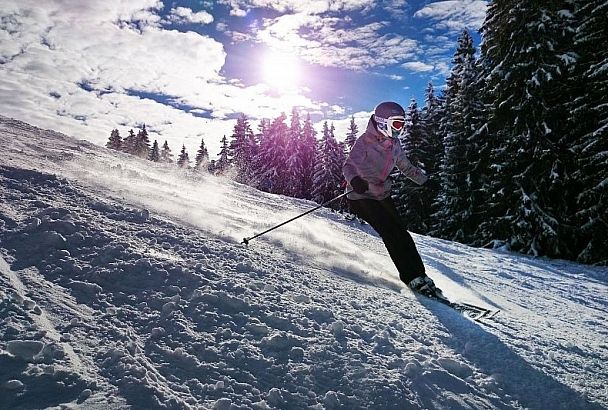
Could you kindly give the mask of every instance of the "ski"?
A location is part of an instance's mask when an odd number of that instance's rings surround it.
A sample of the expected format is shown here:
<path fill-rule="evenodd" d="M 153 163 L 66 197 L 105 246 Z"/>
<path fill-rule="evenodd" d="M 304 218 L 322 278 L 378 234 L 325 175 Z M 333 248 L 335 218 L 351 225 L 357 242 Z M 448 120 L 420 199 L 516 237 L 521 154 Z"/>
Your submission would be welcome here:
<path fill-rule="evenodd" d="M 449 302 L 453 308 L 460 311 L 464 314 L 472 318 L 473 320 L 478 321 L 482 319 L 490 319 L 494 317 L 500 310 L 494 310 L 470 304 L 466 303 Z"/>
<path fill-rule="evenodd" d="M 457 311 L 461 313 L 465 316 L 475 321 L 480 321 L 483 319 L 490 319 L 495 317 L 500 311 L 499 308 L 495 310 L 483 307 L 468 303 L 462 302 L 453 302 L 443 296 L 435 295 L 426 295 L 421 293 L 417 293 L 421 295 L 450 307 Z"/>

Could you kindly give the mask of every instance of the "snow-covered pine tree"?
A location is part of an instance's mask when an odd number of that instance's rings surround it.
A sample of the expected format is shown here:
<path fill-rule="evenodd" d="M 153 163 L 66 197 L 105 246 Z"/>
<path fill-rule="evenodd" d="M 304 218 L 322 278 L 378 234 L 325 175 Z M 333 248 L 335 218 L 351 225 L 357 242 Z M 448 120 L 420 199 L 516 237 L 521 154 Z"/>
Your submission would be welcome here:
<path fill-rule="evenodd" d="M 150 152 L 150 143 L 147 130 L 145 124 L 144 124 L 141 129 L 138 133 L 135 139 L 133 155 L 143 158 L 148 159 Z"/>
<path fill-rule="evenodd" d="M 355 122 L 354 117 L 354 115 L 352 115 L 350 121 L 349 128 L 346 136 L 345 143 L 349 152 L 353 147 L 359 134 L 358 127 Z"/>
<path fill-rule="evenodd" d="M 335 127 L 332 122 L 330 129 L 330 133 L 333 140 L 337 142 L 337 149 L 335 153 L 333 169 L 336 181 L 338 182 L 338 186 L 336 190 L 336 196 L 344 192 L 346 186 L 346 182 L 343 175 L 342 170 L 344 164 L 347 158 L 347 147 L 345 142 L 338 142 L 335 135 Z M 348 210 L 348 204 L 346 198 L 342 198 L 337 202 L 333 208 L 338 209 L 342 211 Z"/>
<path fill-rule="evenodd" d="M 167 140 L 165 140 L 160 155 L 160 161 L 164 163 L 172 163 L 174 162 L 173 155 L 169 146 Z"/>
<path fill-rule="evenodd" d="M 222 174 L 228 171 L 231 165 L 230 158 L 230 149 L 226 135 L 224 135 L 220 142 L 221 144 L 220 151 L 218 155 L 218 159 L 215 164 L 215 168 L 214 172 L 217 174 Z"/>
<path fill-rule="evenodd" d="M 201 143 L 197 152 L 197 154 L 195 158 L 195 169 L 198 170 L 207 170 L 209 162 L 209 158 L 208 151 L 205 145 L 204 138 L 201 138 Z"/>
<path fill-rule="evenodd" d="M 437 211 L 433 207 L 437 200 L 441 187 L 441 182 L 440 167 L 443 159 L 444 153 L 443 139 L 440 130 L 440 125 L 441 119 L 444 114 L 444 102 L 442 97 L 436 96 L 433 84 L 429 82 L 425 91 L 425 105 L 422 110 L 421 115 L 421 124 L 425 138 L 425 144 L 421 148 L 421 156 L 424 160 L 425 170 L 429 179 L 422 190 L 420 190 L 416 193 L 424 204 L 425 210 L 423 214 L 423 220 L 424 224 L 427 228 L 425 234 L 430 232 L 432 226 L 437 224 L 432 215 Z"/>
<path fill-rule="evenodd" d="M 572 88 L 578 92 L 571 104 L 571 113 L 570 122 L 573 130 L 574 148 L 577 158 L 576 169 L 573 173 L 573 177 L 579 185 L 581 191 L 576 197 L 576 205 L 575 226 L 580 227 L 580 243 L 577 249 L 577 259 L 582 262 L 608 265 L 608 86 L 608 25 L 605 20 L 608 13 L 608 0 L 588 0 L 578 2 L 575 14 L 577 28 L 574 40 L 574 48 L 580 56 L 572 77 Z"/>
<path fill-rule="evenodd" d="M 345 158 L 345 154 L 338 143 L 333 133 L 334 127 L 329 128 L 326 120 L 323 125 L 323 136 L 318 149 L 315 162 L 313 188 L 312 196 L 315 201 L 320 204 L 325 202 L 339 195 L 343 190 L 343 185 L 342 166 Z M 333 203 L 331 207 L 338 208 Z"/>
<path fill-rule="evenodd" d="M 238 118 L 231 137 L 230 148 L 231 157 L 230 160 L 236 170 L 235 181 L 246 184 L 251 184 L 253 179 L 254 160 L 257 150 L 257 142 L 253 131 L 245 114 L 241 114 Z"/>
<path fill-rule="evenodd" d="M 189 168 L 190 164 L 189 156 L 186 149 L 185 145 L 183 145 L 180 153 L 178 157 L 177 162 L 178 167 L 183 168 Z"/>
<path fill-rule="evenodd" d="M 315 154 L 317 150 L 317 146 L 318 142 L 316 136 L 316 131 L 313 127 L 309 112 L 307 114 L 302 131 L 302 139 L 300 145 L 300 155 L 302 168 L 300 177 L 301 183 L 302 197 L 305 199 L 312 199 L 313 183 L 315 160 Z"/>
<path fill-rule="evenodd" d="M 480 126 L 476 115 L 479 111 L 479 96 L 475 86 L 478 75 L 473 40 L 466 28 L 458 39 L 458 45 L 453 60 L 453 66 L 446 83 L 444 115 L 440 130 L 443 134 L 444 155 L 440 170 L 441 190 L 434 208 L 438 211 L 433 215 L 434 221 L 433 234 L 447 239 L 465 242 L 473 241 L 472 236 L 477 226 L 471 219 L 476 211 L 473 201 L 473 194 L 478 188 L 474 186 L 475 174 L 479 159 L 474 147 L 471 146 L 471 137 Z"/>
<path fill-rule="evenodd" d="M 216 160 L 211 160 L 208 165 L 207 167 L 207 171 L 211 174 L 215 174 L 216 172 Z"/>
<path fill-rule="evenodd" d="M 256 153 L 253 159 L 253 175 L 252 186 L 256 187 L 256 188 L 269 193 L 271 189 L 271 183 L 269 179 L 265 177 L 264 173 L 266 168 L 264 162 L 265 159 L 262 153 L 267 145 L 269 144 L 268 140 L 270 137 L 270 120 L 263 118 L 260 121 L 257 127 L 258 131 L 255 135 L 256 139 L 259 143 Z"/>
<path fill-rule="evenodd" d="M 406 113 L 406 138 L 402 138 L 401 143 L 408 157 L 414 166 L 425 168 L 424 167 L 423 149 L 425 145 L 425 141 L 424 130 L 421 117 L 421 114 L 415 99 L 412 99 Z"/>
<path fill-rule="evenodd" d="M 106 147 L 110 149 L 117 150 L 121 150 L 122 148 L 122 139 L 118 130 L 119 129 L 113 129 L 111 132 L 108 142 L 106 143 Z"/>
<path fill-rule="evenodd" d="M 129 154 L 134 155 L 135 151 L 136 143 L 136 136 L 133 130 L 134 129 L 130 129 L 127 137 L 123 140 L 122 147 L 122 151 Z"/>
<path fill-rule="evenodd" d="M 342 168 L 345 162 L 350 151 L 347 147 L 346 141 L 338 142 L 338 149 L 336 155 L 336 168 L 335 172 L 337 173 L 336 178 L 339 182 L 339 186 L 336 192 L 336 196 L 344 192 L 346 185 L 346 181 L 342 173 Z M 348 201 L 346 197 L 342 197 L 338 202 L 337 200 L 335 208 L 341 211 L 349 211 Z M 334 133 L 335 129 L 332 123 L 332 135 L 336 138 Z"/>
<path fill-rule="evenodd" d="M 287 178 L 287 184 L 285 194 L 292 197 L 300 198 L 304 197 L 302 176 L 303 166 L 301 153 L 302 133 L 302 127 L 298 110 L 294 107 L 292 110 L 291 119 L 287 142 L 286 153 L 286 162 L 288 175 Z"/>
<path fill-rule="evenodd" d="M 399 213 L 407 223 L 407 229 L 417 233 L 425 233 L 429 228 L 425 225 L 429 204 L 422 203 L 421 189 L 400 173 L 396 173 L 392 190 L 392 195 Z M 420 112 L 414 98 L 412 100 L 406 112 L 406 127 L 404 136 L 399 140 L 408 158 L 413 165 L 426 171 L 424 148 L 427 144 Z"/>
<path fill-rule="evenodd" d="M 568 57 L 570 53 L 573 25 L 570 0 L 540 0 L 533 2 L 506 1 L 490 3 L 482 31 L 484 38 L 482 49 L 483 67 L 486 72 L 486 94 L 491 102 L 491 113 L 486 127 L 494 139 L 492 184 L 489 188 L 488 204 L 489 218 L 481 227 L 483 235 L 505 242 L 509 248 L 531 254 L 555 257 L 572 257 L 572 238 L 575 233 L 568 214 L 571 207 L 568 203 L 575 193 L 569 190 L 573 185 L 569 171 L 573 160 L 572 147 L 562 138 L 568 135 L 565 109 L 568 98 L 566 80 L 572 59 Z"/>
<path fill-rule="evenodd" d="M 485 87 L 485 78 L 482 60 L 477 59 L 475 71 L 470 69 L 469 73 L 475 72 L 474 76 L 464 76 L 463 80 L 466 85 L 460 99 L 466 107 L 464 111 L 465 123 L 471 128 L 468 137 L 468 151 L 473 165 L 469 182 L 471 215 L 468 222 L 476 228 L 467 229 L 467 233 L 474 232 L 467 240 L 470 245 L 485 246 L 491 241 L 484 237 L 483 230 L 479 228 L 483 222 L 487 220 L 490 213 L 488 207 L 490 187 L 493 183 L 493 172 L 492 152 L 494 145 L 494 136 L 488 132 L 488 125 L 489 112 L 487 100 L 488 96 L 484 93 Z"/>
<path fill-rule="evenodd" d="M 255 159 L 256 167 L 256 180 L 260 189 L 273 193 L 284 194 L 287 184 L 286 177 L 286 151 L 287 137 L 289 129 L 285 122 L 287 116 L 283 113 L 266 128 L 267 124 L 261 125 L 264 128 L 261 136 L 259 150 Z"/>
<path fill-rule="evenodd" d="M 160 152 L 159 145 L 157 140 L 154 140 L 149 156 L 148 160 L 155 162 L 159 162 L 160 160 Z"/>
<path fill-rule="evenodd" d="M 470 36 L 464 37 L 464 31 L 459 38 L 457 48 L 452 61 L 452 68 L 446 80 L 446 85 L 441 99 L 440 114 L 438 129 L 441 138 L 444 151 L 437 172 L 436 178 L 439 182 L 440 188 L 433 204 L 432 225 L 430 233 L 435 236 L 450 239 L 454 239 L 459 224 L 450 217 L 458 212 L 457 205 L 451 206 L 451 201 L 457 198 L 459 185 L 453 179 L 459 176 L 463 171 L 456 168 L 467 166 L 463 163 L 465 159 L 464 147 L 456 143 L 449 129 L 456 125 L 452 121 L 456 96 L 459 89 L 464 67 L 464 59 L 473 55 L 473 45 Z"/>

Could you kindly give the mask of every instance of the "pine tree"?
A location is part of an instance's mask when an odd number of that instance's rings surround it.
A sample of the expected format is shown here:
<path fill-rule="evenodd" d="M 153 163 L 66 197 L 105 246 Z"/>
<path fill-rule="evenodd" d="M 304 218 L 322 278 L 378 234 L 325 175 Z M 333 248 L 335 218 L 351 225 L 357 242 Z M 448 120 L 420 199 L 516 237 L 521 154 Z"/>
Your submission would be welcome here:
<path fill-rule="evenodd" d="M 160 161 L 164 163 L 172 163 L 174 162 L 173 155 L 166 139 L 163 145 L 162 150 L 160 154 Z"/>
<path fill-rule="evenodd" d="M 330 129 L 330 134 L 332 139 L 337 142 L 338 145 L 333 158 L 333 170 L 334 176 L 338 186 L 336 192 L 336 196 L 340 194 L 346 186 L 346 182 L 343 175 L 342 170 L 344 164 L 347 158 L 346 144 L 343 142 L 338 142 L 335 135 L 335 127 L 332 122 Z M 347 203 L 345 198 L 338 204 L 342 204 L 342 208 L 345 209 Z"/>
<path fill-rule="evenodd" d="M 569 218 L 570 200 L 575 195 L 570 191 L 573 157 L 570 145 L 563 137 L 568 135 L 565 108 L 569 96 L 564 92 L 571 58 L 567 58 L 572 41 L 571 1 L 540 0 L 535 2 L 504 1 L 490 3 L 483 28 L 482 63 L 487 81 L 484 93 L 489 97 L 491 111 L 488 122 L 484 127 L 495 141 L 492 151 L 493 171 L 488 199 L 488 218 L 479 231 L 486 237 L 504 241 L 509 248 L 535 255 L 568 257 L 572 255 L 571 243 L 574 234 Z"/>
<path fill-rule="evenodd" d="M 346 181 L 344 178 L 342 171 L 343 166 L 346 161 L 347 157 L 347 153 L 350 152 L 345 141 L 341 141 L 343 142 L 338 142 L 338 148 L 336 152 L 334 163 L 335 168 L 334 170 L 335 174 L 335 179 L 338 184 L 335 197 L 343 193 L 346 186 Z M 348 211 L 349 207 L 348 202 L 346 197 L 339 199 L 332 208 L 342 211 Z M 332 123 L 332 134 L 335 140 L 334 128 Z"/>
<path fill-rule="evenodd" d="M 582 262 L 608 265 L 608 189 L 608 113 L 608 29 L 605 16 L 608 15 L 608 0 L 587 0 L 578 4 L 576 11 L 577 28 L 574 40 L 574 48 L 580 56 L 572 76 L 571 86 L 576 92 L 570 105 L 571 113 L 570 122 L 574 141 L 573 148 L 577 159 L 573 177 L 577 182 L 580 192 L 576 195 L 574 225 L 580 228 L 580 237 L 576 253 L 577 259 Z"/>
<path fill-rule="evenodd" d="M 208 165 L 207 170 L 210 174 L 215 174 L 216 172 L 216 160 L 211 160 Z"/>
<path fill-rule="evenodd" d="M 185 145 L 183 145 L 180 153 L 178 157 L 177 164 L 180 168 L 189 168 L 190 164 L 189 156 L 185 147 Z"/>
<path fill-rule="evenodd" d="M 342 166 L 345 158 L 345 154 L 335 138 L 333 123 L 330 129 L 326 120 L 323 125 L 323 136 L 315 159 L 314 178 L 313 199 L 318 203 L 323 203 L 339 195 L 343 189 L 343 185 Z M 336 204 L 331 205 L 336 208 Z"/>
<path fill-rule="evenodd" d="M 316 136 L 316 131 L 313 126 L 311 121 L 310 114 L 307 114 L 302 130 L 302 139 L 300 145 L 300 150 L 299 154 L 301 159 L 301 176 L 300 174 L 301 183 L 302 197 L 305 199 L 312 199 L 313 183 L 315 160 L 315 154 L 317 150 L 317 146 L 318 142 Z"/>
<path fill-rule="evenodd" d="M 201 142 L 199 149 L 195 158 L 195 169 L 199 170 L 206 169 L 207 169 L 209 161 L 209 157 L 207 148 L 206 147 L 204 141 L 204 137 L 203 139 L 202 137 Z"/>
<path fill-rule="evenodd" d="M 150 151 L 149 160 L 155 162 L 159 162 L 160 160 L 160 152 L 159 145 L 157 141 L 155 139 L 152 147 Z"/>
<path fill-rule="evenodd" d="M 119 129 L 113 129 L 109 138 L 108 142 L 106 143 L 106 147 L 110 149 L 117 150 L 121 150 L 122 148 L 122 139 L 118 130 Z"/>
<path fill-rule="evenodd" d="M 429 179 L 425 184 L 423 189 L 419 190 L 415 193 L 424 205 L 422 214 L 423 226 L 425 227 L 424 234 L 430 233 L 432 227 L 438 223 L 432 215 L 438 210 L 433 207 L 437 202 L 441 187 L 441 180 L 440 167 L 442 163 L 444 154 L 443 138 L 440 129 L 441 119 L 445 112 L 443 98 L 436 96 L 433 84 L 430 81 L 425 92 L 425 105 L 421 113 L 421 124 L 425 138 L 425 142 L 421 149 L 421 158 L 423 158 L 426 173 Z"/>
<path fill-rule="evenodd" d="M 256 169 L 255 170 L 255 178 L 260 189 L 273 193 L 280 194 L 285 194 L 287 183 L 286 149 L 289 130 L 285 122 L 287 116 L 283 113 L 268 125 L 268 122 L 261 124 L 262 132 L 260 139 L 260 144 L 258 153 L 255 158 Z"/>
<path fill-rule="evenodd" d="M 135 154 L 136 140 L 136 136 L 133 130 L 134 129 L 130 129 L 128 135 L 124 140 L 122 144 L 122 151 L 129 154 L 133 155 Z"/>
<path fill-rule="evenodd" d="M 402 139 L 402 144 L 407 155 L 412 164 L 420 168 L 424 169 L 425 165 L 424 155 L 425 139 L 424 131 L 422 124 L 421 114 L 415 99 L 412 99 L 410 104 L 406 113 L 406 134 L 407 138 Z"/>
<path fill-rule="evenodd" d="M 265 158 L 263 154 L 265 147 L 269 145 L 270 133 L 270 119 L 261 119 L 258 125 L 258 133 L 255 135 L 256 139 L 259 143 L 256 154 L 253 159 L 253 175 L 252 186 L 266 192 L 270 192 L 272 188 L 270 179 L 265 176 L 264 174 L 266 167 L 264 162 Z"/>
<path fill-rule="evenodd" d="M 304 197 L 302 174 L 303 168 L 303 159 L 301 153 L 302 138 L 303 133 L 298 110 L 294 107 L 292 111 L 291 121 L 289 130 L 286 150 L 287 182 L 285 194 L 292 197 L 300 198 Z"/>
<path fill-rule="evenodd" d="M 453 67 L 446 83 L 444 117 L 440 129 L 443 134 L 444 155 L 440 170 L 441 182 L 441 192 L 437 199 L 438 203 L 434 207 L 437 211 L 434 216 L 436 222 L 432 233 L 444 238 L 466 242 L 471 242 L 477 226 L 471 218 L 476 211 L 472 193 L 478 189 L 475 185 L 475 171 L 479 159 L 471 142 L 471 137 L 480 125 L 476 114 L 479 109 L 475 86 L 478 75 L 473 42 L 468 30 L 464 30 L 458 40 L 458 46 L 453 59 Z"/>
<path fill-rule="evenodd" d="M 422 201 L 421 190 L 417 186 L 413 186 L 411 182 L 403 175 L 397 174 L 394 178 L 394 182 L 392 190 L 392 196 L 400 214 L 407 223 L 407 229 L 419 233 L 424 233 L 429 229 L 425 224 L 429 206 Z M 406 113 L 406 126 L 404 136 L 399 140 L 408 158 L 413 165 L 426 171 L 424 148 L 427 144 L 426 138 L 420 112 L 417 105 L 416 101 L 413 99 Z"/>
<path fill-rule="evenodd" d="M 427 169 L 431 174 L 437 173 L 444 153 L 443 140 L 440 131 L 440 126 L 441 118 L 444 114 L 444 102 L 442 98 L 437 96 L 432 82 L 429 82 L 425 91 L 425 105 L 422 110 L 421 117 L 422 124 L 424 128 L 423 132 L 427 137 L 427 144 L 425 148 L 427 153 L 424 156 L 426 161 Z"/>
<path fill-rule="evenodd" d="M 229 169 L 230 165 L 230 151 L 228 141 L 226 136 L 224 135 L 220 142 L 221 142 L 221 147 L 220 152 L 218 155 L 218 159 L 215 164 L 215 174 L 223 174 Z"/>
<path fill-rule="evenodd" d="M 468 181 L 469 201 L 468 201 L 470 212 L 467 223 L 475 228 L 466 230 L 467 234 L 467 243 L 479 246 L 485 246 L 488 242 L 484 236 L 483 231 L 480 227 L 482 223 L 488 219 L 489 211 L 489 193 L 494 180 L 493 175 L 494 171 L 492 159 L 492 154 L 494 135 L 489 133 L 487 125 L 489 119 L 487 97 L 484 93 L 485 85 L 485 78 L 482 60 L 477 60 L 474 67 L 467 71 L 468 75 L 463 76 L 464 89 L 458 102 L 465 107 L 463 112 L 465 127 L 469 127 L 465 134 L 467 141 L 467 154 L 471 161 L 470 177 Z"/>
<path fill-rule="evenodd" d="M 147 131 L 144 124 L 142 128 L 138 133 L 134 141 L 133 151 L 133 155 L 143 158 L 148 159 L 150 152 L 150 143 Z"/>
<path fill-rule="evenodd" d="M 230 145 L 231 161 L 234 166 L 236 171 L 235 180 L 240 183 L 249 184 L 253 183 L 254 165 L 254 160 L 257 150 L 257 141 L 249 123 L 248 118 L 242 113 L 237 120 L 231 139 Z"/>
<path fill-rule="evenodd" d="M 290 133 L 290 136 L 296 140 L 299 140 L 302 134 L 302 126 L 298 109 L 294 106 L 292 109 L 290 125 L 289 129 Z"/>
<path fill-rule="evenodd" d="M 353 147 L 356 141 L 359 131 L 354 119 L 354 116 L 351 116 L 350 125 L 349 123 L 349 128 L 345 141 L 348 151 L 352 150 Z"/>

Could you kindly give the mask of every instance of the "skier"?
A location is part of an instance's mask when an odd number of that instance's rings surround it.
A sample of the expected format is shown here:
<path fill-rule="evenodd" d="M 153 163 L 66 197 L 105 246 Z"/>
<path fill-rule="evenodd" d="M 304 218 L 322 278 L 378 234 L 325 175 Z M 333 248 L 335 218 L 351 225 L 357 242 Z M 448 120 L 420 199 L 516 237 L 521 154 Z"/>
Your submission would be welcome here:
<path fill-rule="evenodd" d="M 382 102 L 376 108 L 368 123 L 366 131 L 357 139 L 343 167 L 343 175 L 348 182 L 347 191 L 352 191 L 347 197 L 350 208 L 353 213 L 370 224 L 381 237 L 399 273 L 401 280 L 413 290 L 428 296 L 440 294 L 440 290 L 436 288 L 433 280 L 426 275 L 424 265 L 412 238 L 398 214 L 390 195 L 391 185 L 390 174 L 396 165 L 404 175 L 419 185 L 424 184 L 428 178 L 420 169 L 412 165 L 402 149 L 399 138 L 404 133 L 405 113 L 403 108 L 395 102 Z"/>

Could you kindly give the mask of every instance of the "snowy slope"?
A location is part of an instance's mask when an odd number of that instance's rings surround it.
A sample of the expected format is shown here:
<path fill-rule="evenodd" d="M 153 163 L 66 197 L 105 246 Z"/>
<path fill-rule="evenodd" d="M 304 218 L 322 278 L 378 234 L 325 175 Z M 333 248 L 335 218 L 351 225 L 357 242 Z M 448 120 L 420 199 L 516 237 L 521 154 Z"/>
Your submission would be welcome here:
<path fill-rule="evenodd" d="M 608 305 L 607 269 L 472 248 L 427 237 L 414 236 L 430 274 L 449 297 L 502 309 L 494 320 L 478 324 L 444 306 L 416 297 L 403 288 L 379 238 L 368 227 L 323 209 L 254 241 L 247 248 L 239 241 L 310 208 L 316 204 L 270 195 L 213 176 L 189 174 L 106 150 L 93 145 L 0 116 L 0 176 L 0 408 L 39 408 L 65 406 L 72 408 L 258 408 L 443 408 L 447 409 L 534 408 L 593 409 L 608 408 L 608 327 L 605 322 Z"/>

